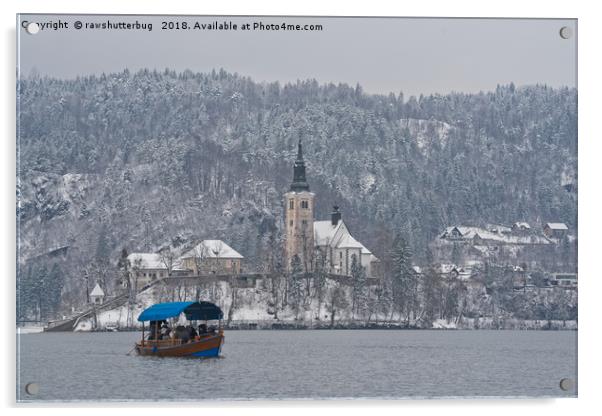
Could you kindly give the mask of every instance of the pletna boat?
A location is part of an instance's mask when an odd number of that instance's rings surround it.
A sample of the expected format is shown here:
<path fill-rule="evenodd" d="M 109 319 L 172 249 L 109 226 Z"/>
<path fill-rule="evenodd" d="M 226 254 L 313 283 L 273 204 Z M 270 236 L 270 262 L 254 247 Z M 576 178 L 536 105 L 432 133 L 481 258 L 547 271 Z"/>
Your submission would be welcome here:
<path fill-rule="evenodd" d="M 138 355 L 166 357 L 215 357 L 219 356 L 224 340 L 222 324 L 223 312 L 218 306 L 212 303 L 202 301 L 200 302 L 173 302 L 156 304 L 144 310 L 138 317 L 138 321 L 142 322 L 142 340 L 134 346 Z M 177 318 L 183 313 L 188 321 L 204 321 L 198 326 L 198 330 L 191 325 L 187 326 L 168 327 L 168 319 Z M 218 327 L 207 327 L 208 321 L 218 321 Z M 145 338 L 145 322 L 149 322 L 149 330 Z"/>

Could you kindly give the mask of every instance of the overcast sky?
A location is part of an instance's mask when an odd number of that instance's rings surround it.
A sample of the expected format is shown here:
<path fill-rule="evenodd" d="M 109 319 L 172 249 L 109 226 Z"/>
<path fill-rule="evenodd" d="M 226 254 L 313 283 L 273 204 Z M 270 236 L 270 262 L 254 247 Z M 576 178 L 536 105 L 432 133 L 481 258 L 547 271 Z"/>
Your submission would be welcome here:
<path fill-rule="evenodd" d="M 248 17 L 229 18 L 201 17 L 114 16 L 110 17 L 95 16 L 21 15 L 20 20 L 43 22 L 69 22 L 69 30 L 43 30 L 32 36 L 23 29 L 18 30 L 19 53 L 18 60 L 22 74 L 29 75 L 34 67 L 38 74 L 64 78 L 139 68 L 186 70 L 204 72 L 222 68 L 262 81 L 286 82 L 314 78 L 321 82 L 361 84 L 365 91 L 374 93 L 403 92 L 406 96 L 454 91 L 471 92 L 494 89 L 496 85 L 513 82 L 517 85 L 543 83 L 553 86 L 576 86 L 576 20 L 510 19 L 331 18 L 270 18 Z M 161 21 L 210 23 L 214 21 L 232 21 L 240 26 L 237 31 L 161 30 Z M 259 21 L 266 23 L 321 24 L 324 30 L 311 32 L 271 31 L 241 31 L 240 25 Z M 76 30 L 73 23 L 78 20 L 83 23 L 108 21 L 152 23 L 152 30 Z M 564 25 L 572 28 L 573 36 L 567 40 L 560 38 L 559 31 Z"/>

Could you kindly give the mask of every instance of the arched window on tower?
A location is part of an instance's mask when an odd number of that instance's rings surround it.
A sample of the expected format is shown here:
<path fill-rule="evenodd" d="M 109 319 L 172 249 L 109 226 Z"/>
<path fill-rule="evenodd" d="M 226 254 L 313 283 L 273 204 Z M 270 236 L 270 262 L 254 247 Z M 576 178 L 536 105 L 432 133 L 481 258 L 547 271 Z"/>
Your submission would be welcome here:
<path fill-rule="evenodd" d="M 295 200 L 291 199 L 289 201 L 289 209 L 292 210 L 294 209 L 294 201 Z"/>

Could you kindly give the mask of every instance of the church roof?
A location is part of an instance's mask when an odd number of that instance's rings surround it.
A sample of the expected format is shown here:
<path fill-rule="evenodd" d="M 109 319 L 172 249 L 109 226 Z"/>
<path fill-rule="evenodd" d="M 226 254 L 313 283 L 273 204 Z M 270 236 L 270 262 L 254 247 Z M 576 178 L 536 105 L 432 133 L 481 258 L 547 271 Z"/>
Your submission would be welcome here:
<path fill-rule="evenodd" d="M 337 245 L 337 248 L 355 248 L 364 249 L 366 248 L 353 237 L 348 233 L 345 233 L 340 240 Z"/>
<path fill-rule="evenodd" d="M 299 139 L 297 157 L 294 163 L 293 172 L 293 181 L 290 187 L 290 191 L 297 192 L 302 192 L 304 191 L 309 192 L 310 189 L 306 179 L 305 163 L 304 162 L 301 142 Z"/>
<path fill-rule="evenodd" d="M 182 258 L 192 257 L 209 258 L 223 258 L 234 259 L 232 258 L 240 259 L 244 258 L 242 255 L 221 240 L 203 240 L 195 247 L 184 254 Z"/>
<path fill-rule="evenodd" d="M 328 221 L 314 221 L 314 235 L 315 245 L 322 246 L 331 244 L 333 240 L 338 229 L 341 227 L 342 221 L 339 221 L 337 225 L 333 225 L 329 219 Z"/>
<path fill-rule="evenodd" d="M 361 249 L 361 254 L 371 255 L 372 253 L 362 244 L 351 235 L 342 220 L 338 221 L 337 225 L 333 225 L 331 220 L 326 221 L 314 221 L 314 243 L 318 246 L 324 246 L 328 245 L 337 248 L 357 248 Z"/>
<path fill-rule="evenodd" d="M 105 294 L 101 287 L 100 288 L 99 284 L 96 284 L 92 291 L 91 290 L 90 296 L 104 296 Z"/>

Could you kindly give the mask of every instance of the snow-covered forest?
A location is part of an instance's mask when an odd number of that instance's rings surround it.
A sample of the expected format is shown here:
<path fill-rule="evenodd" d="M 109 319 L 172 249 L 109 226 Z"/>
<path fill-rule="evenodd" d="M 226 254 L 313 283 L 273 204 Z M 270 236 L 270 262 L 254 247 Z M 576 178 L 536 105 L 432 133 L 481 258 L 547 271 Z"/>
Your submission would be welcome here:
<path fill-rule="evenodd" d="M 577 227 L 577 93 L 576 89 L 505 85 L 485 93 L 404 97 L 401 93 L 381 95 L 365 94 L 360 86 L 320 84 L 313 79 L 292 84 L 262 83 L 221 70 L 205 74 L 126 70 L 119 73 L 65 80 L 32 76 L 18 81 L 18 220 L 20 317 L 28 316 L 35 308 L 48 317 L 84 303 L 86 282 L 98 281 L 111 292 L 121 251 L 155 251 L 165 245 L 178 246 L 198 238 L 221 239 L 245 256 L 245 270 L 260 270 L 268 253 L 280 253 L 283 193 L 290 183 L 297 142 L 302 139 L 310 184 L 316 195 L 316 218 L 326 219 L 336 201 L 353 233 L 377 256 L 386 257 L 396 236 L 403 235 L 416 265 L 429 262 L 428 245 L 447 225 L 552 221 L 565 223 L 574 231 Z"/>

